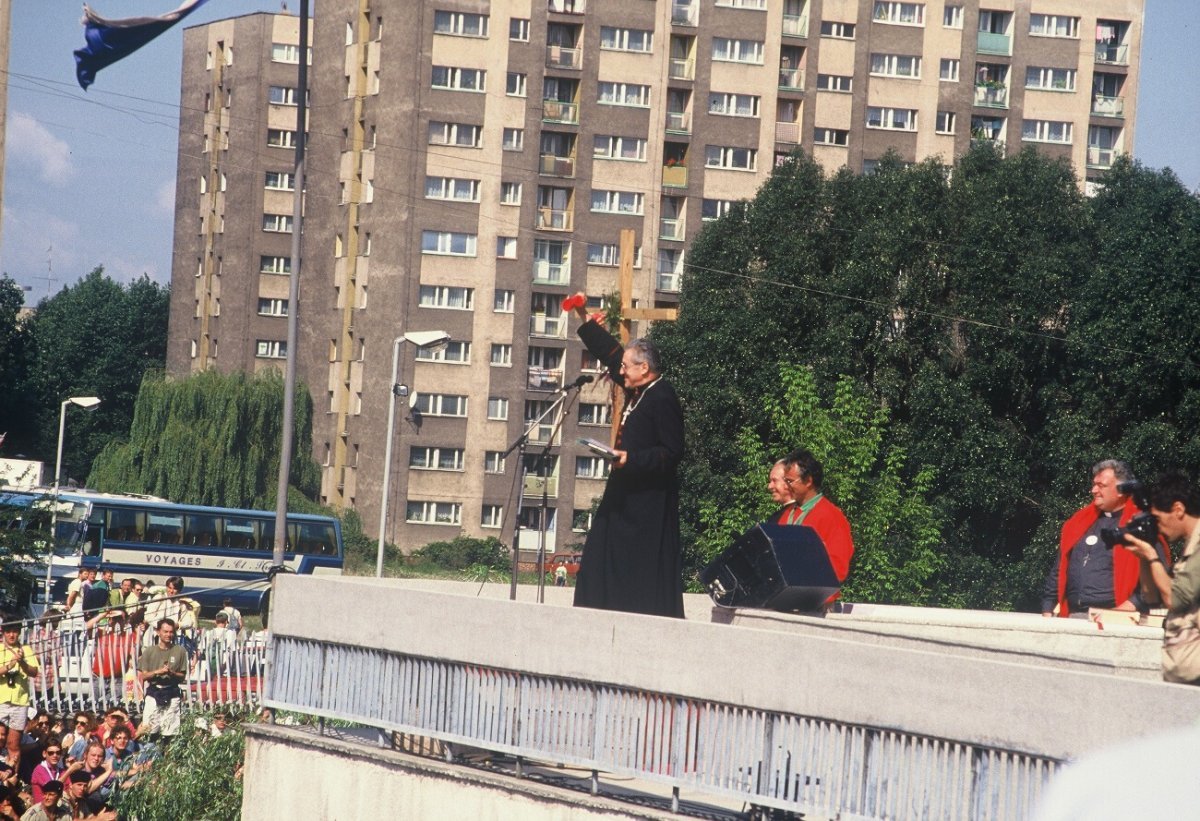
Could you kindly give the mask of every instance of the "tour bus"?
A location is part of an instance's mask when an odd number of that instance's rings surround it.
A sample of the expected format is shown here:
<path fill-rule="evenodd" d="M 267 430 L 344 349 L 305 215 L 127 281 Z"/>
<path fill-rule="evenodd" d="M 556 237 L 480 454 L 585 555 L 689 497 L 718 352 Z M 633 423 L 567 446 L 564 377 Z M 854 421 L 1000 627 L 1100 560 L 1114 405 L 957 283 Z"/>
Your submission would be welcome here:
<path fill-rule="evenodd" d="M 65 602 L 67 587 L 78 566 L 112 568 L 116 582 L 129 577 L 162 585 L 167 577 L 179 575 L 185 580 L 184 594 L 198 601 L 205 610 L 218 610 L 226 596 L 243 612 L 260 613 L 269 593 L 268 572 L 273 562 L 275 519 L 274 512 L 182 505 L 147 496 L 127 496 L 76 490 L 58 492 L 55 504 L 53 490 L 36 490 L 27 492 L 0 494 L 0 510 L 7 510 L 7 528 L 49 532 L 49 513 L 57 503 L 57 536 L 49 575 L 42 550 L 31 570 L 39 582 L 34 605 Z M 344 558 L 340 521 L 333 517 L 288 513 L 284 564 L 290 572 L 305 574 L 341 574 Z"/>

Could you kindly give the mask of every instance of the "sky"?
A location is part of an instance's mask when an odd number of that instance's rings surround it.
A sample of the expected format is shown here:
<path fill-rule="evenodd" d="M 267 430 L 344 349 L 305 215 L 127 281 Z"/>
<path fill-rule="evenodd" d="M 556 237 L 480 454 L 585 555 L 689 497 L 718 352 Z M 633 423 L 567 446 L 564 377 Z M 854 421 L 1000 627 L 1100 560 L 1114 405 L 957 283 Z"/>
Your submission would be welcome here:
<path fill-rule="evenodd" d="M 90 91 L 82 92 L 75 80 L 73 51 L 83 45 L 80 4 L 72 0 L 22 0 L 13 4 L 0 269 L 29 290 L 25 301 L 31 305 L 101 265 L 117 281 L 127 282 L 144 274 L 165 285 L 170 279 L 182 35 L 184 27 L 257 11 L 278 11 L 281 3 L 261 0 L 211 0 L 183 22 L 127 59 L 101 71 Z M 1191 88 L 1200 65 L 1195 43 L 1200 35 L 1196 0 L 1147 0 L 1134 155 L 1149 168 L 1172 168 L 1189 190 L 1200 192 L 1200 99 Z M 162 13 L 178 6 L 178 0 L 92 0 L 96 13 L 112 18 Z"/>

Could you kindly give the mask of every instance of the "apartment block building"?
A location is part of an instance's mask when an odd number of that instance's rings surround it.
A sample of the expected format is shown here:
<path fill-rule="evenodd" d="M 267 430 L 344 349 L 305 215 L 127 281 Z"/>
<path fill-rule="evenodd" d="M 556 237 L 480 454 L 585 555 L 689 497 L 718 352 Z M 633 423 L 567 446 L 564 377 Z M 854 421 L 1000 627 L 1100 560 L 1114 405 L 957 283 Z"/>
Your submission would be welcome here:
<path fill-rule="evenodd" d="M 799 147 L 826 167 L 868 172 L 889 149 L 908 161 L 961 154 L 975 140 L 992 140 L 1015 152 L 1027 144 L 1072 161 L 1085 187 L 1132 144 L 1143 0 L 981 0 L 919 3 L 884 0 L 439 0 L 322 0 L 313 29 L 298 366 L 315 404 L 313 453 L 323 466 L 322 500 L 358 509 L 371 530 L 380 515 L 389 402 L 398 401 L 387 537 L 407 549 L 462 533 L 511 537 L 520 495 L 523 548 L 543 533 L 550 551 L 581 541 L 592 500 L 601 493 L 608 466 L 576 443 L 579 437 L 607 438 L 611 419 L 610 388 L 575 337 L 559 304 L 565 295 L 582 289 L 595 299 L 616 289 L 620 231 L 635 232 L 633 300 L 642 307 L 673 305 L 685 278 L 687 245 L 704 224 L 755 193 L 777 162 Z M 259 13 L 186 30 L 169 364 L 172 371 L 277 367 L 285 351 L 289 254 L 298 23 L 294 17 Z M 560 426 L 538 425 L 522 460 L 532 470 L 543 453 L 548 479 L 521 478 L 522 459 L 501 454 L 579 374 L 594 376 Z M 409 400 L 395 398 L 391 372 L 396 340 L 409 331 L 447 331 L 452 342 L 437 352 L 400 344 L 398 382 L 412 388 Z"/>

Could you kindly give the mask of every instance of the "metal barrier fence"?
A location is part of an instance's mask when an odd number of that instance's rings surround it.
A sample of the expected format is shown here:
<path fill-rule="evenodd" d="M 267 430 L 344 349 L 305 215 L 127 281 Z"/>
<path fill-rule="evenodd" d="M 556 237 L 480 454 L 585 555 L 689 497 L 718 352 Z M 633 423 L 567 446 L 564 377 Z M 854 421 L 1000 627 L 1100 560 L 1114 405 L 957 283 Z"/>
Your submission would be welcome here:
<path fill-rule="evenodd" d="M 139 713 L 144 694 L 136 674 L 138 656 L 147 644 L 146 635 L 153 641 L 154 633 L 124 626 L 75 629 L 70 619 L 56 624 L 48 620 L 22 623 L 22 643 L 31 646 L 39 662 L 39 673 L 31 679 L 31 705 L 58 714 L 81 710 L 102 711 L 117 706 Z M 266 639 L 256 634 L 249 641 L 213 642 L 201 631 L 197 637 L 184 636 L 180 642 L 189 652 L 189 673 L 182 690 L 185 707 L 208 709 L 219 706 L 257 707 L 268 649 Z"/>
<path fill-rule="evenodd" d="M 1054 759 L 913 734 L 639 690 L 278 635 L 273 644 L 264 705 L 406 733 L 412 733 L 530 759 L 593 769 L 668 784 L 675 788 L 787 810 L 845 817 L 943 819 L 1008 819 L 1029 817 L 1058 762 Z"/>

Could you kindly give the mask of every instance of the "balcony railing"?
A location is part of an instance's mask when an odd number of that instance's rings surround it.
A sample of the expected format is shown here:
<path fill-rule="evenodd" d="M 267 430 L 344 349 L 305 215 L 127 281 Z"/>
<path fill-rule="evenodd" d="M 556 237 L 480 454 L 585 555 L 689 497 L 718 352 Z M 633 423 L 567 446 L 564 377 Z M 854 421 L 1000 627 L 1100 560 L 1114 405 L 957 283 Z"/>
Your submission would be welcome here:
<path fill-rule="evenodd" d="M 1091 114 L 1099 116 L 1114 117 L 1124 117 L 1124 102 L 1123 97 L 1111 97 L 1099 95 L 1093 95 Z"/>
<path fill-rule="evenodd" d="M 582 14 L 586 12 L 587 0 L 548 0 L 547 10 L 554 13 L 567 14 Z"/>
<path fill-rule="evenodd" d="M 677 187 L 682 188 L 688 186 L 688 168 L 684 165 L 677 165 L 673 166 L 663 166 L 662 177 L 662 186 Z"/>
<path fill-rule="evenodd" d="M 565 319 L 555 316 L 548 316 L 544 314 L 535 314 L 530 317 L 530 329 L 529 333 L 531 337 L 558 338 L 565 338 L 567 324 Z"/>
<path fill-rule="evenodd" d="M 657 290 L 667 292 L 672 292 L 676 293 L 680 291 L 681 278 L 682 274 L 671 272 L 666 273 L 660 272 L 657 276 Z"/>
<path fill-rule="evenodd" d="M 696 26 L 698 22 L 697 6 L 691 3 L 683 3 L 677 2 L 672 4 L 672 12 L 671 21 L 673 25 L 690 26 Z"/>
<path fill-rule="evenodd" d="M 535 260 L 533 268 L 533 282 L 537 284 L 558 285 L 568 285 L 570 280 L 570 263 L 554 263 L 544 260 Z"/>
<path fill-rule="evenodd" d="M 543 100 L 543 113 L 542 118 L 544 122 L 553 122 L 571 124 L 578 124 L 578 104 L 574 103 L 554 100 Z"/>
<path fill-rule="evenodd" d="M 1128 65 L 1128 45 L 1107 45 L 1098 43 L 1096 47 L 1095 58 L 1096 63 L 1116 65 Z"/>
<path fill-rule="evenodd" d="M 690 112 L 667 111 L 666 116 L 666 129 L 669 132 L 684 133 L 690 133 Z"/>
<path fill-rule="evenodd" d="M 660 238 L 665 240 L 682 241 L 685 237 L 685 221 L 681 219 L 660 218 Z"/>
<path fill-rule="evenodd" d="M 1116 153 L 1115 149 L 1089 146 L 1087 150 L 1087 166 L 1091 168 L 1107 169 L 1111 167 Z"/>
<path fill-rule="evenodd" d="M 799 144 L 800 140 L 800 127 L 798 123 L 790 122 L 776 122 L 775 127 L 775 142 L 780 143 Z"/>
<path fill-rule="evenodd" d="M 794 15 L 784 14 L 782 22 L 782 34 L 785 36 L 806 38 L 808 36 L 809 18 L 807 12 L 801 15 Z"/>
<path fill-rule="evenodd" d="M 550 497 L 557 497 L 558 483 L 558 476 L 543 477 L 533 476 L 526 476 L 523 483 L 523 496 L 530 497 L 540 497 L 543 493 L 543 487 L 545 487 L 546 495 Z M 552 428 L 552 426 L 540 426 L 538 427 Z M 545 436 L 549 436 L 548 430 Z"/>
<path fill-rule="evenodd" d="M 539 170 L 541 174 L 562 177 L 575 177 L 575 157 L 561 156 L 550 154 L 541 154 Z"/>
<path fill-rule="evenodd" d="M 573 211 L 565 209 L 554 209 L 547 207 L 539 207 L 537 211 L 536 227 L 541 230 L 566 231 L 571 231 L 573 223 Z"/>
<path fill-rule="evenodd" d="M 582 65 L 582 50 L 578 48 L 573 48 L 556 45 L 548 45 L 546 55 L 546 67 L 554 69 L 580 69 Z"/>
<path fill-rule="evenodd" d="M 977 85 L 975 88 L 974 105 L 983 107 L 1008 108 L 1008 88 L 1003 86 L 991 86 Z"/>
<path fill-rule="evenodd" d="M 550 369 L 538 367 L 529 367 L 527 387 L 532 391 L 556 391 L 562 386 L 564 379 L 564 373 L 562 369 Z"/>
<path fill-rule="evenodd" d="M 1011 39 L 1010 35 L 979 31 L 978 35 L 977 46 L 977 53 L 1003 55 L 1011 55 Z"/>
<path fill-rule="evenodd" d="M 690 80 L 694 79 L 694 61 L 690 59 L 672 58 L 669 61 L 668 74 L 670 79 L 675 79 Z"/>
<path fill-rule="evenodd" d="M 543 423 L 537 426 L 532 430 L 529 439 L 530 443 L 559 445 L 561 442 L 561 429 L 554 435 L 554 424 Z M 540 496 L 540 486 L 537 492 Z"/>
<path fill-rule="evenodd" d="M 779 87 L 789 89 L 803 89 L 804 85 L 804 70 L 797 68 L 779 68 Z"/>

